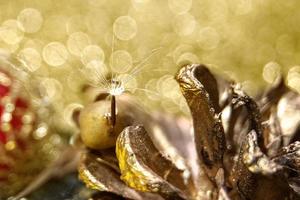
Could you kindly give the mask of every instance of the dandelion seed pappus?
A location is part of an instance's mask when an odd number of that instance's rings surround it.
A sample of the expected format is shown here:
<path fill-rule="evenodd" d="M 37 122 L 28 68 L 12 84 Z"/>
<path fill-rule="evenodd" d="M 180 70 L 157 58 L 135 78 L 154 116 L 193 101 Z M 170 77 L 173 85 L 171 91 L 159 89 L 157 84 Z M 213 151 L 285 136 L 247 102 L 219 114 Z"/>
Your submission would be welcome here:
<path fill-rule="evenodd" d="M 139 112 L 141 112 L 137 107 L 138 103 L 135 102 L 134 97 L 130 94 L 130 89 L 127 85 L 143 68 L 145 63 L 156 53 L 158 49 L 154 49 L 148 56 L 138 63 L 136 67 L 134 67 L 128 75 L 122 74 L 118 75 L 114 74 L 112 66 L 110 66 L 111 70 L 109 73 L 109 78 L 105 77 L 105 75 L 95 71 L 100 81 L 97 85 L 104 87 L 103 91 L 96 95 L 95 101 L 82 109 L 79 115 L 79 123 L 80 135 L 83 142 L 88 148 L 95 149 L 106 149 L 115 146 L 117 137 L 122 130 L 128 126 L 138 122 L 136 119 L 140 116 Z M 114 62 L 114 57 L 113 59 L 114 51 L 112 47 L 112 65 Z"/>

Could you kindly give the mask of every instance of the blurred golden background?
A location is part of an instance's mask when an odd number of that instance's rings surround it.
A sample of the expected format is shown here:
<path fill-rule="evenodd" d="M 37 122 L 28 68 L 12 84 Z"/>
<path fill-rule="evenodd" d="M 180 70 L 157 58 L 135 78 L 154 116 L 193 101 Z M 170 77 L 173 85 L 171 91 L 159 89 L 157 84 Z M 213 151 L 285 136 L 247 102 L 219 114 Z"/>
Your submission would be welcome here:
<path fill-rule="evenodd" d="M 187 63 L 203 63 L 209 65 L 212 71 L 224 75 L 242 83 L 244 89 L 251 95 L 256 94 L 259 89 L 274 81 L 280 73 L 287 77 L 287 85 L 300 92 L 300 78 L 298 65 L 300 61 L 299 32 L 300 13 L 296 11 L 300 8 L 300 3 L 295 0 L 278 1 L 240 0 L 227 1 L 219 0 L 212 1 L 206 0 L 129 0 L 125 1 L 117 0 L 112 1 L 102 0 L 58 0 L 27 0 L 21 1 L 11 0 L 1 2 L 1 49 L 10 51 L 21 63 L 23 68 L 32 78 L 27 83 L 33 85 L 32 81 L 37 81 L 48 100 L 59 110 L 63 108 L 71 110 L 82 102 L 80 91 L 83 83 L 98 83 L 102 80 L 99 75 L 111 71 L 130 81 L 126 83 L 129 89 L 148 101 L 143 101 L 149 106 L 155 104 L 175 113 L 186 109 L 184 102 L 176 90 L 177 87 L 172 77 L 180 65 Z M 133 73 L 135 65 L 140 69 L 138 73 Z M 162 97 L 166 101 L 159 101 Z"/>

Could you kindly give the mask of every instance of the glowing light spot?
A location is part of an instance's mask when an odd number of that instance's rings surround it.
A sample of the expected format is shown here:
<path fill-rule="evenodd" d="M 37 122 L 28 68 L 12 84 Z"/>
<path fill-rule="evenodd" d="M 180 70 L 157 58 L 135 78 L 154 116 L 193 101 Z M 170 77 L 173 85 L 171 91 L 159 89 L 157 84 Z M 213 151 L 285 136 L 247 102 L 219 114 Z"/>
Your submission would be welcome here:
<path fill-rule="evenodd" d="M 193 15 L 192 15 L 188 13 L 184 13 L 186 14 L 177 15 L 175 18 L 175 22 L 174 20 L 173 26 L 175 31 L 178 35 L 183 36 L 190 35 L 195 29 L 196 25 L 196 21 Z"/>
<path fill-rule="evenodd" d="M 108 71 L 107 67 L 103 62 L 95 60 L 93 60 L 86 65 L 85 68 L 81 69 L 82 72 L 87 80 L 92 84 L 96 86 L 101 86 L 108 87 L 108 84 L 106 78 Z"/>
<path fill-rule="evenodd" d="M 30 48 L 34 49 L 40 53 L 41 52 L 42 52 L 44 46 L 44 42 L 42 40 L 36 39 L 30 39 L 26 41 L 23 46 L 24 50 L 26 48 Z"/>
<path fill-rule="evenodd" d="M 31 8 L 27 8 L 23 10 L 20 13 L 17 18 L 18 20 L 22 25 L 24 29 L 24 32 L 29 33 L 34 33 L 39 31 L 41 27 L 43 22 L 43 18 L 40 12 L 36 9 Z"/>
<path fill-rule="evenodd" d="M 287 79 L 287 85 L 291 88 L 295 90 L 299 93 L 300 93 L 300 66 L 296 66 L 292 67 L 288 72 Z"/>
<path fill-rule="evenodd" d="M 128 52 L 124 50 L 118 50 L 114 52 L 113 52 L 111 56 L 110 57 L 110 65 L 113 71 L 117 72 L 118 73 L 125 73 L 129 71 L 132 66 L 132 58 L 129 52 Z"/>
<path fill-rule="evenodd" d="M 10 86 L 12 82 L 10 78 L 11 77 L 9 77 L 4 73 L 0 72 L 0 84 L 4 85 L 5 86 Z"/>
<path fill-rule="evenodd" d="M 61 143 L 62 141 L 62 139 L 60 135 L 56 134 L 52 135 L 49 139 L 51 143 L 57 145 Z"/>
<path fill-rule="evenodd" d="M 9 141 L 5 144 L 5 148 L 7 151 L 11 151 L 15 149 L 16 147 L 16 142 L 14 141 Z"/>
<path fill-rule="evenodd" d="M 69 54 L 68 56 L 68 52 L 66 48 L 62 43 L 56 42 L 52 42 L 45 46 L 43 50 L 43 58 L 48 65 L 57 67 L 63 65 L 67 61 Z"/>
<path fill-rule="evenodd" d="M 61 97 L 62 92 L 63 88 L 61 83 L 57 80 L 52 78 L 45 78 L 45 79 L 41 81 L 39 88 L 41 96 L 47 100 L 51 102 L 52 101 Z"/>
<path fill-rule="evenodd" d="M 178 103 L 177 99 L 178 100 L 180 98 L 181 94 L 180 89 L 178 84 L 172 76 L 171 78 L 167 78 L 166 80 L 161 83 L 160 88 L 160 92 L 166 97 L 173 100 Z"/>
<path fill-rule="evenodd" d="M 19 43 L 13 44 L 8 44 L 3 41 L 5 40 L 1 40 L 1 26 L 0 29 L 0 52 L 3 53 L 7 54 L 8 53 L 15 53 L 19 48 L 20 47 Z"/>
<path fill-rule="evenodd" d="M 0 29 L 0 36 L 5 43 L 12 45 L 19 43 L 23 39 L 24 35 L 23 31 L 22 26 L 17 20 L 8 20 L 4 22 L 3 22 L 2 26 Z"/>
<path fill-rule="evenodd" d="M 2 115 L 1 120 L 4 122 L 10 122 L 12 118 L 12 114 L 7 112 L 6 112 Z"/>
<path fill-rule="evenodd" d="M 81 62 L 82 60 L 83 64 L 87 64 L 92 61 L 94 60 L 101 61 L 103 62 L 105 58 L 105 55 L 103 51 L 99 46 L 95 45 L 90 45 L 86 47 L 85 47 L 81 55 Z"/>
<path fill-rule="evenodd" d="M 42 123 L 40 124 L 39 124 L 38 128 L 34 131 L 33 136 L 34 139 L 39 140 L 43 138 L 47 135 L 48 131 L 48 127 L 47 124 L 43 123 Z"/>
<path fill-rule="evenodd" d="M 82 32 L 77 32 L 70 35 L 68 41 L 67 40 L 67 45 L 68 49 L 71 53 L 72 54 L 77 56 L 81 56 L 82 52 L 83 51 L 85 47 L 89 46 L 91 42 L 90 43 L 90 39 L 88 35 Z"/>
<path fill-rule="evenodd" d="M 182 14 L 187 12 L 191 9 L 192 5 L 192 0 L 168 0 L 168 3 L 170 10 L 176 14 Z"/>
<path fill-rule="evenodd" d="M 270 62 L 268 63 L 264 66 L 263 73 L 263 77 L 265 81 L 269 83 L 273 83 L 275 81 L 280 77 L 281 73 L 281 67 L 278 63 L 274 62 Z"/>
<path fill-rule="evenodd" d="M 295 75 L 297 77 L 300 73 L 300 66 L 294 66 L 290 68 L 287 75 L 287 79 L 292 79 Z"/>
<path fill-rule="evenodd" d="M 5 132 L 7 132 L 11 131 L 12 127 L 11 127 L 10 123 L 1 123 L 1 130 Z"/>
<path fill-rule="evenodd" d="M 293 89 L 299 93 L 300 93 L 300 75 L 296 76 L 294 76 L 294 77 L 288 80 L 288 86 Z"/>
<path fill-rule="evenodd" d="M 114 23 L 113 26 L 113 31 L 117 38 L 121 40 L 128 40 L 132 39 L 136 36 L 137 32 L 137 25 L 136 20 L 129 16 L 122 16 L 118 18 L 117 18 Z"/>
<path fill-rule="evenodd" d="M 22 63 L 25 68 L 31 72 L 33 72 L 40 68 L 42 60 L 40 53 L 35 49 L 31 48 L 25 48 L 19 52 L 18 57 L 19 61 Z"/>
<path fill-rule="evenodd" d="M 26 113 L 22 118 L 22 122 L 25 124 L 31 124 L 33 122 L 34 118 L 34 117 L 33 113 L 29 112 L 30 113 Z"/>
<path fill-rule="evenodd" d="M 200 48 L 204 49 L 205 50 L 210 50 L 215 49 L 218 45 L 220 40 L 220 36 L 219 34 L 214 28 L 210 27 L 205 27 L 200 30 L 198 35 L 197 38 L 197 42 Z"/>

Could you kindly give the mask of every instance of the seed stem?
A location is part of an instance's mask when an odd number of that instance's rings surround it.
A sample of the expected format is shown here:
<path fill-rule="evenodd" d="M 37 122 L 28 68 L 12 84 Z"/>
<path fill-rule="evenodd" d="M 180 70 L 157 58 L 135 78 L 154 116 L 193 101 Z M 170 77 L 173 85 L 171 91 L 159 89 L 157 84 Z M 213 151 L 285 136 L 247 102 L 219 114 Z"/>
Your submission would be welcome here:
<path fill-rule="evenodd" d="M 116 100 L 115 95 L 112 95 L 111 104 L 111 120 L 112 126 L 115 126 L 116 122 Z"/>

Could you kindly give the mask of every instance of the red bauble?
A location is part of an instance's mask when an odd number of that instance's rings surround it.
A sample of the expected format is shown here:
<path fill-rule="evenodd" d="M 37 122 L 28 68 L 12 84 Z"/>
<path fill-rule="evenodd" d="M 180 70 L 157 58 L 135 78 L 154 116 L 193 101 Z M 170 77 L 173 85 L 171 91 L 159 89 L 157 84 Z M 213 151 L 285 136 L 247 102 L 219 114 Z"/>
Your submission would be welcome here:
<path fill-rule="evenodd" d="M 6 72 L 0 70 L 0 158 L 0 182 L 7 181 L 9 172 L 13 170 L 15 162 L 22 153 L 26 151 L 27 146 L 29 146 L 28 141 L 28 132 L 33 125 L 33 120 L 28 119 L 28 117 L 26 121 L 26 116 L 33 116 L 29 106 L 29 101 L 19 95 L 21 91 L 14 90 L 14 84 L 16 84 L 16 80 Z M 26 126 L 27 129 L 23 128 Z"/>

